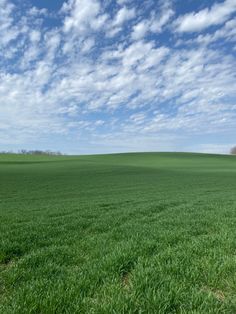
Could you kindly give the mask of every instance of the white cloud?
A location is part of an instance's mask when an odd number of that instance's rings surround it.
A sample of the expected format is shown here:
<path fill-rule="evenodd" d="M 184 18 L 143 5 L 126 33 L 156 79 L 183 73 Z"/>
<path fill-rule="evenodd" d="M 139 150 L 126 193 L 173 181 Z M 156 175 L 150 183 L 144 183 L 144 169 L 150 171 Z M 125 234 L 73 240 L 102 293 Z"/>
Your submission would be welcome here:
<path fill-rule="evenodd" d="M 133 19 L 135 17 L 136 13 L 135 9 L 133 8 L 129 9 L 125 6 L 122 7 L 122 8 L 117 11 L 113 19 L 110 19 L 106 24 L 106 36 L 111 38 L 115 36 L 122 31 L 123 25 L 124 24 L 128 21 Z"/>
<path fill-rule="evenodd" d="M 143 21 L 142 21 L 137 24 L 133 27 L 133 31 L 131 35 L 132 37 L 132 39 L 137 40 L 142 39 L 146 34 L 149 30 L 150 26 L 150 22 L 146 20 L 145 20 Z"/>
<path fill-rule="evenodd" d="M 215 33 L 208 34 L 204 35 L 198 35 L 198 37 L 191 41 L 200 44 L 209 44 L 214 42 L 220 39 L 224 39 L 225 41 L 229 41 L 236 42 L 236 19 L 232 19 L 232 20 L 227 21 L 224 26 L 219 29 L 216 30 Z"/>
<path fill-rule="evenodd" d="M 95 42 L 94 38 L 87 38 L 83 43 L 81 51 L 85 53 L 89 52 L 92 48 L 94 46 Z"/>
<path fill-rule="evenodd" d="M 119 5 L 123 5 L 123 4 L 133 1 L 131 0 L 117 0 L 117 2 Z"/>
<path fill-rule="evenodd" d="M 41 15 L 46 16 L 48 13 L 47 9 L 45 8 L 40 9 L 35 7 L 35 6 L 29 9 L 31 10 L 28 11 L 29 15 L 31 15 L 33 17 L 37 17 Z"/>
<path fill-rule="evenodd" d="M 96 27 L 93 21 L 97 19 L 101 9 L 100 2 L 96 0 L 72 0 L 67 4 L 67 8 L 65 5 L 63 10 L 69 12 L 69 16 L 66 16 L 64 23 L 64 31 L 68 33 L 72 30 L 73 30 L 80 34 L 80 33 L 84 33 L 88 32 L 90 28 L 96 28 Z"/>
<path fill-rule="evenodd" d="M 125 22 L 135 17 L 135 8 L 129 9 L 125 6 L 118 11 L 114 19 L 113 25 L 116 26 L 122 25 Z"/>
<path fill-rule="evenodd" d="M 13 11 L 14 13 L 15 7 L 12 3 L 10 3 L 5 0 L 1 0 L 0 5 L 0 14 L 1 18 L 0 29 L 1 36 L 0 37 L 0 48 L 8 45 L 11 41 L 16 39 L 21 31 L 14 25 Z"/>
<path fill-rule="evenodd" d="M 32 43 L 36 43 L 40 41 L 41 35 L 41 33 L 40 32 L 36 30 L 32 30 L 30 33 L 30 39 Z"/>
<path fill-rule="evenodd" d="M 139 22 L 133 26 L 133 31 L 131 35 L 132 39 L 135 40 L 143 39 L 148 32 L 155 33 L 160 33 L 163 29 L 164 25 L 165 27 L 174 15 L 174 12 L 172 8 L 172 3 L 169 1 L 164 1 L 166 2 L 161 2 L 159 8 L 158 13 L 156 13 L 152 12 L 149 18 L 150 19 L 144 19 Z"/>
<path fill-rule="evenodd" d="M 163 26 L 165 26 L 170 20 L 174 15 L 174 12 L 172 8 L 168 6 L 169 7 L 164 6 L 163 8 L 162 6 L 162 14 L 155 18 L 152 22 L 150 26 L 150 30 L 154 33 L 163 31 L 162 30 Z"/>
<path fill-rule="evenodd" d="M 197 32 L 212 26 L 224 23 L 236 10 L 236 0 L 226 0 L 223 2 L 214 4 L 210 9 L 206 8 L 198 12 L 192 12 L 178 18 L 174 24 L 178 32 Z"/>
<path fill-rule="evenodd" d="M 131 122 L 133 122 L 135 124 L 142 124 L 144 123 L 146 118 L 147 118 L 147 114 L 143 112 L 138 112 L 140 113 L 132 114 L 130 117 Z"/>

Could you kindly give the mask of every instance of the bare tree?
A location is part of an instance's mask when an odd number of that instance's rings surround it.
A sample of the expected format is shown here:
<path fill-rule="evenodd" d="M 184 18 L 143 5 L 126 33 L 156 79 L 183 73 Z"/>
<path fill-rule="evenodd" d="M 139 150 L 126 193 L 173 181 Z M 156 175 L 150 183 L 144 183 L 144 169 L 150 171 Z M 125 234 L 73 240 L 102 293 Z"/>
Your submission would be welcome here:
<path fill-rule="evenodd" d="M 236 155 L 236 146 L 232 147 L 234 148 L 231 148 L 230 152 L 232 155 Z"/>

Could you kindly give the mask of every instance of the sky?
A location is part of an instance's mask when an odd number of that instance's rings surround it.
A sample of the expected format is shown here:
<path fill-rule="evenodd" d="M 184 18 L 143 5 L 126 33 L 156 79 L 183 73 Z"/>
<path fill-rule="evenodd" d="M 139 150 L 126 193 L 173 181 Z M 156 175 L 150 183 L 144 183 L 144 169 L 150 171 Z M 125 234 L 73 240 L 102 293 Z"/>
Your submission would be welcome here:
<path fill-rule="evenodd" d="M 215 1 L 211 0 L 60 0 L 0 0 L 0 150 L 16 151 L 20 149 L 37 149 L 59 151 L 69 154 L 85 154 L 142 151 L 179 151 L 221 153 L 228 153 L 231 147 L 236 145 L 236 0 Z"/>

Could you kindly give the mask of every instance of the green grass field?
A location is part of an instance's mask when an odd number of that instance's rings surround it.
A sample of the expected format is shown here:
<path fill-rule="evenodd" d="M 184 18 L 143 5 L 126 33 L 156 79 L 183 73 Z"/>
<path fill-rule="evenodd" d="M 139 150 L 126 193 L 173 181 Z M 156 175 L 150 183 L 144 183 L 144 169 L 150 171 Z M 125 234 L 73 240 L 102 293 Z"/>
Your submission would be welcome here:
<path fill-rule="evenodd" d="M 89 156 L 64 156 L 58 157 L 11 155 L 0 155 L 0 313 L 102 313 L 236 313 L 236 157 L 198 154 L 170 153 L 139 153 Z"/>

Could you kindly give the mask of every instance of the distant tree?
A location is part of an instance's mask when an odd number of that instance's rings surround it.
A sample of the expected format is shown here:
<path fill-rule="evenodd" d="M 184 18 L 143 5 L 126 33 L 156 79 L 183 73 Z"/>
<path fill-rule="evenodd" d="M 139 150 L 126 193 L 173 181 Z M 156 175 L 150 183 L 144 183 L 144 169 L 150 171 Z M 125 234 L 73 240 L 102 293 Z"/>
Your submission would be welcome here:
<path fill-rule="evenodd" d="M 30 150 L 22 149 L 17 152 L 18 154 L 27 155 L 40 155 L 55 156 L 59 156 L 63 155 L 60 151 L 56 151 L 56 152 L 48 150 L 45 151 L 41 150 Z M 0 151 L 0 154 L 16 154 L 16 152 L 10 151 Z"/>
<path fill-rule="evenodd" d="M 48 150 L 45 151 L 41 150 L 30 150 L 20 149 L 22 150 L 18 151 L 19 154 L 28 155 L 40 155 L 57 156 L 62 155 L 62 153 L 58 151 L 59 152 L 56 152 Z"/>
<path fill-rule="evenodd" d="M 13 152 L 11 151 L 0 151 L 0 154 L 13 154 Z"/>
<path fill-rule="evenodd" d="M 21 151 L 20 149 L 18 153 L 21 154 L 27 154 L 27 150 L 23 149 L 21 149 Z"/>
<path fill-rule="evenodd" d="M 230 153 L 234 155 L 236 155 L 236 146 L 235 146 L 231 149 Z"/>

